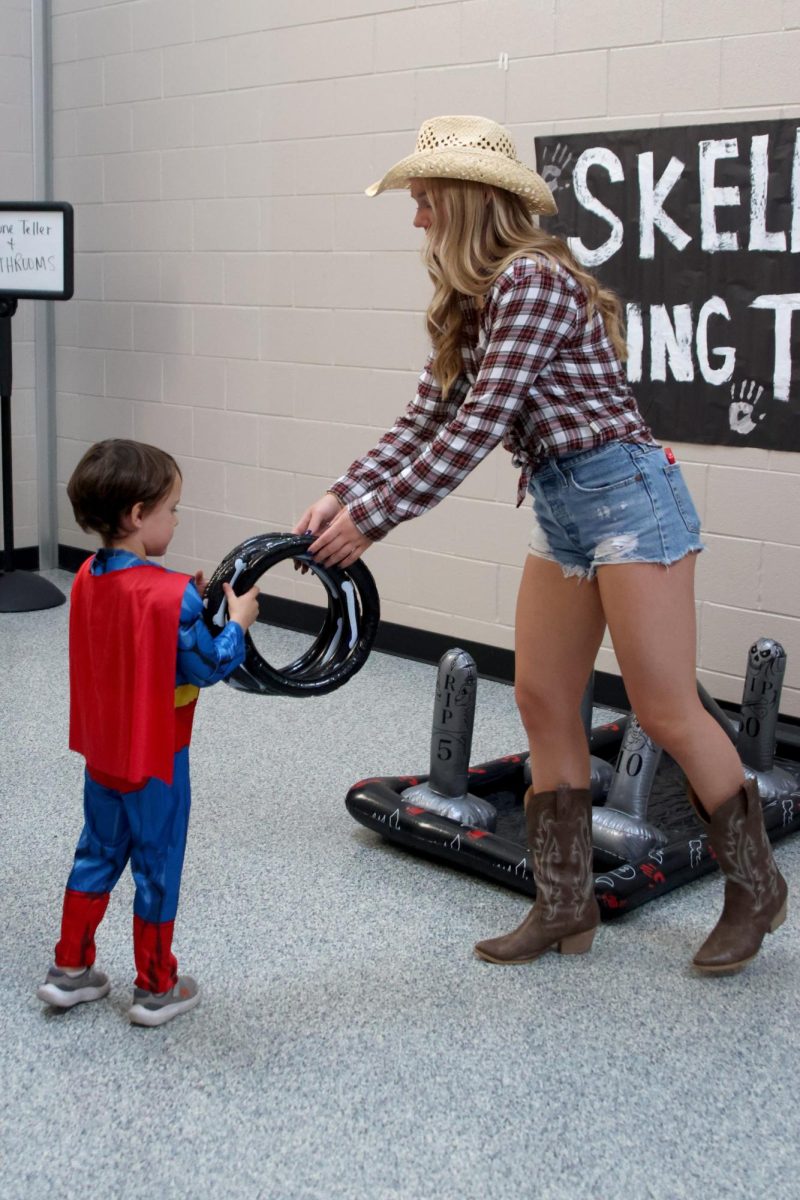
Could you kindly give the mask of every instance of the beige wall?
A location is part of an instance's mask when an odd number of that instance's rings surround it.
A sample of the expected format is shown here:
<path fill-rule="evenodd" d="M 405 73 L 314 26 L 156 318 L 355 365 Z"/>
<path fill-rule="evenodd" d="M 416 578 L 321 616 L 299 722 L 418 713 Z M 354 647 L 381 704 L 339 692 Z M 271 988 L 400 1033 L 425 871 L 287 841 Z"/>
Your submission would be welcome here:
<path fill-rule="evenodd" d="M 31 0 L 0 0 L 0 202 L 33 200 L 31 45 Z M 14 520 L 14 544 L 17 549 L 38 544 L 37 516 L 35 420 L 33 384 L 34 368 L 33 342 L 34 338 L 33 304 L 21 301 L 12 322 L 13 362 L 12 417 L 12 449 Z M 0 526 L 0 545 L 4 542 Z"/>
<path fill-rule="evenodd" d="M 800 0 L 605 0 L 346 0 L 53 0 L 56 195 L 76 205 L 77 296 L 57 309 L 59 470 L 61 484 L 89 441 L 105 435 L 130 435 L 160 443 L 178 455 L 186 475 L 184 517 L 169 561 L 180 568 L 211 567 L 241 538 L 269 528 L 284 528 L 359 453 L 368 448 L 410 397 L 426 349 L 421 314 L 428 299 L 409 199 L 400 193 L 368 201 L 361 189 L 410 148 L 421 119 L 442 112 L 482 112 L 512 127 L 521 156 L 531 162 L 535 134 L 800 115 Z M 781 639 L 790 656 L 782 711 L 800 716 L 800 454 L 676 446 L 704 520 L 710 552 L 701 559 L 698 593 L 700 676 L 717 697 L 739 700 L 747 647 L 761 633 Z M 510 648 L 514 598 L 527 538 L 528 514 L 514 511 L 515 478 L 506 455 L 498 450 L 435 512 L 401 528 L 369 554 L 388 620 Z M 314 598 L 309 584 L 288 572 L 269 587 L 300 600 Z M 85 545 L 68 512 L 62 489 L 60 542 Z M 612 652 L 604 647 L 598 666 L 615 670 Z"/>

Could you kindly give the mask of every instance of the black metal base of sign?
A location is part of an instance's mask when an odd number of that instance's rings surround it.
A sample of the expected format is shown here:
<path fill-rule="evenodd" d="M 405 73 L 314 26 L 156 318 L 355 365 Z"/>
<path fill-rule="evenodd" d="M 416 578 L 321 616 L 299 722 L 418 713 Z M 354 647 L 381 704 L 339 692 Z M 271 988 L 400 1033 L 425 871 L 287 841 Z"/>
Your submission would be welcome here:
<path fill-rule="evenodd" d="M 40 575 L 30 572 L 14 570 L 15 571 L 0 573 L 0 612 L 24 612 L 56 607 L 66 602 L 66 596 L 54 584 Z"/>
<path fill-rule="evenodd" d="M 14 537 L 11 441 L 12 342 L 11 331 L 11 320 L 17 309 L 17 298 L 0 295 L 0 443 L 0 461 L 2 475 L 3 542 L 2 563 L 5 570 L 0 571 L 0 612 L 26 612 L 55 607 L 65 603 L 66 597 L 55 585 L 38 574 L 14 569 Z"/>

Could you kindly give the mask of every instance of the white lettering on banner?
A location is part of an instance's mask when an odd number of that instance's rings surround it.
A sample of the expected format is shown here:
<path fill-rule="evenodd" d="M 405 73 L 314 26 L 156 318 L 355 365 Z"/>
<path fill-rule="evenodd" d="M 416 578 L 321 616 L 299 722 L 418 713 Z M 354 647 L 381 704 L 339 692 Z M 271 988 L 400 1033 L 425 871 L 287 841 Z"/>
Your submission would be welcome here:
<path fill-rule="evenodd" d="M 736 158 L 738 154 L 738 140 L 734 138 L 704 140 L 699 143 L 699 167 L 701 222 L 701 247 L 711 253 L 738 249 L 738 236 L 736 232 L 718 232 L 716 225 L 715 209 L 722 206 L 738 206 L 740 202 L 740 191 L 737 186 L 717 187 L 715 183 L 716 162 L 722 158 Z"/>
<path fill-rule="evenodd" d="M 673 156 L 658 182 L 654 185 L 653 153 L 647 152 L 639 155 L 640 221 L 640 259 L 653 259 L 655 254 L 655 226 L 681 252 L 692 239 L 663 209 L 664 202 L 683 172 L 685 164 Z"/>
<path fill-rule="evenodd" d="M 800 128 L 798 128 L 794 148 L 791 189 L 792 209 L 791 244 L 791 252 L 800 252 Z"/>
<path fill-rule="evenodd" d="M 669 317 L 666 305 L 657 304 L 651 306 L 651 380 L 666 381 L 667 357 L 673 378 L 683 382 L 691 382 L 694 377 L 692 354 L 692 314 L 690 304 L 673 306 L 674 326 Z"/>
<path fill-rule="evenodd" d="M 713 315 L 719 315 L 730 322 L 730 314 L 726 303 L 722 297 L 713 296 L 703 304 L 698 318 L 696 344 L 698 363 L 702 376 L 707 383 L 714 385 L 721 385 L 732 378 L 735 366 L 735 350 L 733 346 L 715 347 L 715 353 L 721 356 L 723 362 L 718 368 L 711 367 L 708 345 L 708 320 Z"/>
<path fill-rule="evenodd" d="M 769 135 L 757 135 L 751 139 L 751 164 L 750 231 L 749 250 L 776 251 L 786 251 L 786 234 L 781 231 L 766 231 L 766 212 L 768 192 L 769 170 L 768 153 Z"/>
<path fill-rule="evenodd" d="M 788 293 L 780 295 L 764 295 L 757 297 L 749 306 L 758 309 L 775 309 L 775 339 L 773 381 L 773 391 L 775 399 L 789 401 L 791 377 L 791 329 L 793 312 L 800 309 L 800 293 Z"/>
<path fill-rule="evenodd" d="M 578 202 L 586 209 L 607 222 L 611 229 L 611 233 L 605 242 L 593 250 L 588 249 L 579 237 L 568 237 L 568 244 L 578 259 L 589 268 L 596 268 L 609 259 L 621 248 L 623 241 L 623 223 L 611 210 L 592 194 L 588 187 L 587 174 L 590 167 L 596 165 L 605 168 L 612 182 L 621 182 L 624 178 L 624 170 L 618 157 L 611 151 L 601 147 L 596 147 L 583 152 L 577 162 L 573 174 L 573 189 Z"/>
<path fill-rule="evenodd" d="M 642 313 L 641 305 L 637 303 L 628 303 L 626 307 L 627 353 L 627 377 L 630 382 L 640 382 L 642 377 L 642 363 L 644 336 Z"/>
<path fill-rule="evenodd" d="M 654 304 L 648 308 L 649 328 L 649 380 L 665 382 L 668 370 L 674 380 L 690 383 L 695 378 L 694 357 L 702 378 L 711 385 L 720 386 L 733 378 L 736 360 L 735 347 L 727 345 L 709 347 L 709 320 L 714 315 L 730 321 L 728 306 L 721 296 L 713 296 L 701 306 L 695 328 L 692 305 L 676 305 L 670 310 L 666 305 Z M 626 307 L 627 347 L 627 377 L 630 383 L 641 382 L 644 370 L 645 316 L 641 304 L 629 303 Z M 788 331 L 782 325 L 779 333 L 776 329 L 776 347 L 779 341 L 786 357 L 789 351 Z M 791 298 L 796 302 L 780 307 L 783 320 L 791 318 L 791 310 L 800 306 L 800 295 Z M 778 307 L 772 303 L 785 297 L 759 297 L 754 307 Z M 721 359 L 719 366 L 712 365 L 711 354 Z M 790 369 L 790 362 L 781 362 L 785 373 Z"/>
<path fill-rule="evenodd" d="M 750 185 L 749 235 L 746 250 L 800 253 L 800 131 L 798 127 L 795 137 L 791 179 L 791 230 L 766 230 L 766 213 L 770 172 L 769 157 L 769 135 L 758 135 L 751 138 L 749 167 Z M 698 143 L 698 173 L 701 249 L 707 253 L 734 252 L 743 248 L 738 231 L 717 229 L 717 209 L 724 207 L 741 208 L 741 190 L 737 185 L 718 186 L 716 182 L 716 163 L 739 158 L 738 138 L 701 139 Z M 685 170 L 685 164 L 673 155 L 656 183 L 654 176 L 654 154 L 648 150 L 637 155 L 637 171 L 639 191 L 639 257 L 645 260 L 655 259 L 656 249 L 655 229 L 680 252 L 691 243 L 692 238 L 665 210 L 666 200 Z M 568 243 L 580 262 L 591 269 L 601 266 L 622 248 L 625 230 L 620 218 L 590 190 L 588 178 L 589 169 L 594 166 L 604 169 L 612 183 L 625 182 L 625 170 L 619 157 L 607 147 L 596 146 L 585 149 L 577 159 L 573 173 L 573 188 L 577 203 L 609 225 L 610 232 L 605 241 L 595 248 L 588 248 L 579 236 L 568 237 Z"/>

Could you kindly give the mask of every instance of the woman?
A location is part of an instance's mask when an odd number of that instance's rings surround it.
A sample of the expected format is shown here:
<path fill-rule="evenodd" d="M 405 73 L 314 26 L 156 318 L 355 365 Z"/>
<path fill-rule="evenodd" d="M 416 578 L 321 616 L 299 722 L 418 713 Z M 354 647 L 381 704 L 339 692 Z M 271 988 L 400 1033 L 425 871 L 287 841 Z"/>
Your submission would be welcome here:
<path fill-rule="evenodd" d="M 501 441 L 521 469 L 520 498 L 531 491 L 535 523 L 516 605 L 516 698 L 530 744 L 533 780 L 524 802 L 538 898 L 518 930 L 477 944 L 477 955 L 496 964 L 529 962 L 551 948 L 574 954 L 589 950 L 600 918 L 593 890 L 588 751 L 579 705 L 607 624 L 631 704 L 646 732 L 678 761 L 690 782 L 689 793 L 727 878 L 724 912 L 693 962 L 702 973 L 739 971 L 786 916 L 786 884 L 774 864 L 755 783 L 745 781 L 740 759 L 725 733 L 698 701 L 695 674 L 694 568 L 700 544 L 698 517 L 673 455 L 657 443 L 640 415 L 621 365 L 625 350 L 618 300 L 583 269 L 562 241 L 539 230 L 537 216 L 557 211 L 542 177 L 520 163 L 506 129 L 479 117 L 439 117 L 423 123 L 414 153 L 394 166 L 367 194 L 408 187 L 417 207 L 413 224 L 427 232 L 423 256 L 435 290 L 426 318 L 432 346 L 414 401 L 391 429 L 303 514 L 295 529 L 320 534 L 310 549 L 321 564 L 347 566 L 398 524 L 435 506 Z"/>

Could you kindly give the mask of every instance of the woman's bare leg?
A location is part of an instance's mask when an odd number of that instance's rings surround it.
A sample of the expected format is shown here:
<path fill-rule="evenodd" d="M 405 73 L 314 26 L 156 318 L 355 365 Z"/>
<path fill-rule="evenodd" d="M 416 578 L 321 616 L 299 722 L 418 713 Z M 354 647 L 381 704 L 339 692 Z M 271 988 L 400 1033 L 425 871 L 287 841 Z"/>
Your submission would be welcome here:
<path fill-rule="evenodd" d="M 516 699 L 530 741 L 533 785 L 525 795 L 526 840 L 537 888 L 537 899 L 520 926 L 511 933 L 479 942 L 474 949 L 478 957 L 494 963 L 515 964 L 532 962 L 551 949 L 570 955 L 589 951 L 601 916 L 594 892 L 591 843 L 591 796 L 589 790 L 589 750 L 580 714 L 581 702 L 604 630 L 597 583 L 572 577 L 567 579 L 557 564 L 530 554 L 525 565 L 517 603 L 516 632 Z"/>
<path fill-rule="evenodd" d="M 709 813 L 737 792 L 745 780 L 739 755 L 718 723 L 704 710 L 696 691 L 696 627 L 694 593 L 695 554 L 691 554 L 668 568 L 657 564 L 629 563 L 599 567 L 597 578 L 603 609 L 632 708 L 646 732 L 678 762 Z"/>
<path fill-rule="evenodd" d="M 518 596 L 516 615 L 516 700 L 529 740 L 535 792 L 552 791 L 564 782 L 575 788 L 589 787 L 589 752 L 579 708 L 605 629 L 597 582 L 575 577 L 565 578 L 559 565 L 533 555 L 528 555 Z"/>

